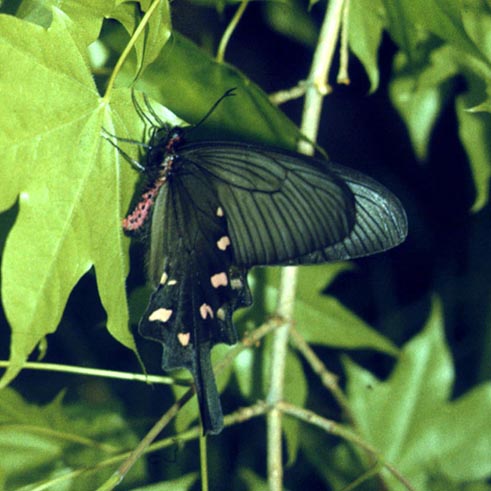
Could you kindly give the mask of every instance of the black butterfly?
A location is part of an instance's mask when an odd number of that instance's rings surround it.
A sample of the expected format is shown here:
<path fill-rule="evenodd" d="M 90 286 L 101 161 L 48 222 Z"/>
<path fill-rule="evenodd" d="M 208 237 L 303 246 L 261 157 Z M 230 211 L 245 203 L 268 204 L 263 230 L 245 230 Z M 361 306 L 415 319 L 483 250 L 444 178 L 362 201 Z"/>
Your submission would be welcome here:
<path fill-rule="evenodd" d="M 297 265 L 343 260 L 377 253 L 401 244 L 407 233 L 407 218 L 399 200 L 387 189 L 369 177 L 345 167 L 283 150 L 237 142 L 205 142 L 185 144 L 183 127 L 171 128 L 160 120 L 147 102 L 152 121 L 135 102 L 138 113 L 151 125 L 148 143 L 138 143 L 145 149 L 144 164 L 132 161 L 146 177 L 146 189 L 136 207 L 123 221 L 124 231 L 137 236 L 149 226 L 148 272 L 155 289 L 139 324 L 141 336 L 163 343 L 162 366 L 164 370 L 187 368 L 193 375 L 205 434 L 218 434 L 223 428 L 223 416 L 210 360 L 210 350 L 217 343 L 233 344 L 238 340 L 232 317 L 234 310 L 252 303 L 246 275 L 249 268 L 258 265 Z"/>

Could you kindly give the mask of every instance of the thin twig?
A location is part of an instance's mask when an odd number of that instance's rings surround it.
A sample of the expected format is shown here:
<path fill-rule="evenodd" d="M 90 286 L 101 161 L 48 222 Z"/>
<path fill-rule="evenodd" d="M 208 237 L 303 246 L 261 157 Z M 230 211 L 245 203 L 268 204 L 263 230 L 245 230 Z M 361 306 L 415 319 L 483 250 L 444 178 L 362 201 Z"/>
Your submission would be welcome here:
<path fill-rule="evenodd" d="M 180 409 L 191 399 L 195 392 L 192 386 L 183 396 L 170 407 L 160 419 L 151 429 L 139 444 L 126 458 L 126 459 L 117 471 L 96 491 L 109 491 L 119 484 L 127 473 L 140 457 L 150 451 L 150 446 L 155 439 L 177 414 Z M 277 329 L 280 324 L 277 319 L 272 319 L 251 333 L 244 337 L 243 341 L 230 350 L 220 363 L 215 366 L 214 373 L 218 374 L 229 366 L 240 352 L 253 346 L 264 336 L 275 329 Z M 237 412 L 238 416 L 230 415 L 225 417 L 224 424 L 229 425 L 266 413 L 265 404 L 259 404 L 255 410 L 247 409 Z M 158 445 L 153 445 L 152 450 L 160 448 Z M 195 436 L 202 434 L 200 429 Z M 184 439 L 181 433 L 179 440 Z"/>
<path fill-rule="evenodd" d="M 208 470 L 207 437 L 200 432 L 199 442 L 200 456 L 200 464 L 201 486 L 201 491 L 209 491 Z"/>
<path fill-rule="evenodd" d="M 345 440 L 350 442 L 361 448 L 372 455 L 410 491 L 416 491 L 409 481 L 391 464 L 384 459 L 381 453 L 358 435 L 347 427 L 340 424 L 335 421 L 324 418 L 312 411 L 284 402 L 279 402 L 276 408 L 287 414 L 307 422 L 322 429 L 330 434 L 338 436 Z"/>
<path fill-rule="evenodd" d="M 303 80 L 295 86 L 285 90 L 278 91 L 269 95 L 269 101 L 273 104 L 278 106 L 291 100 L 299 98 L 304 96 L 306 91 L 306 84 Z"/>
<path fill-rule="evenodd" d="M 222 37 L 217 51 L 216 60 L 218 62 L 224 62 L 225 51 L 229 42 L 233 32 L 236 28 L 240 20 L 243 15 L 248 4 L 249 0 L 242 0 L 239 6 L 232 19 L 228 25 Z"/>
<path fill-rule="evenodd" d="M 177 414 L 182 407 L 194 396 L 195 392 L 194 387 L 191 387 L 181 398 L 177 400 L 152 428 L 133 451 L 126 461 L 125 461 L 115 473 L 119 478 L 118 482 L 120 482 L 135 463 L 141 457 L 148 447 Z"/>
<path fill-rule="evenodd" d="M 23 370 L 29 369 L 41 371 L 47 371 L 76 374 L 86 376 L 98 377 L 121 380 L 160 384 L 189 386 L 191 384 L 188 381 L 176 379 L 171 377 L 159 375 L 150 375 L 133 373 L 110 370 L 89 368 L 72 365 L 38 362 L 26 362 L 22 367 Z M 11 362 L 4 360 L 0 360 L 0 367 L 8 367 Z"/>
<path fill-rule="evenodd" d="M 131 37 L 125 48 L 119 57 L 108 81 L 105 93 L 103 97 L 104 101 L 109 101 L 116 77 L 121 69 L 123 65 L 140 36 L 149 22 L 154 12 L 162 1 L 160 0 L 154 0 L 148 9 L 137 27 Z"/>
<path fill-rule="evenodd" d="M 331 0 L 328 5 L 325 17 L 321 29 L 309 76 L 307 82 L 307 89 L 303 114 L 301 132 L 311 140 L 315 142 L 318 131 L 323 98 L 330 90 L 327 81 L 327 77 L 331 66 L 336 45 L 341 22 L 344 0 Z M 306 153 L 312 154 L 312 149 L 310 144 L 303 142 L 300 149 Z"/>
<path fill-rule="evenodd" d="M 290 330 L 290 334 L 295 346 L 300 352 L 311 367 L 314 372 L 318 375 L 322 383 L 332 395 L 341 408 L 343 412 L 350 422 L 353 422 L 353 418 L 351 412 L 347 399 L 343 392 L 340 388 L 338 382 L 338 377 L 327 369 L 325 365 L 316 354 L 298 331 L 295 326 L 292 326 Z"/>
<path fill-rule="evenodd" d="M 348 69 L 349 53 L 349 48 L 348 44 L 349 38 L 349 12 L 350 0 L 345 0 L 345 4 L 343 10 L 343 17 L 341 33 L 340 60 L 340 65 L 337 78 L 337 82 L 340 84 L 349 85 L 350 81 Z"/>
<path fill-rule="evenodd" d="M 285 324 L 276 330 L 271 348 L 270 379 L 267 400 L 272 409 L 268 414 L 267 422 L 268 476 L 269 487 L 271 491 L 281 491 L 283 487 L 282 444 L 282 413 L 275 407 L 283 398 L 286 357 L 288 349 L 288 342 L 290 322 L 293 316 L 297 276 L 296 267 L 287 267 L 282 269 L 277 308 L 277 315 L 285 320 Z"/>

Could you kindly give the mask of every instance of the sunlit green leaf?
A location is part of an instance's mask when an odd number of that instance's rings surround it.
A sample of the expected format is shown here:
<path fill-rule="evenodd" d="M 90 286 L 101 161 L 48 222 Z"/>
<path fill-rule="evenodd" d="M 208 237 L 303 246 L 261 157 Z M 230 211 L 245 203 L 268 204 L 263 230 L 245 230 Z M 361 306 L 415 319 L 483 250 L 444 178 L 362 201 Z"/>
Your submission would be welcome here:
<path fill-rule="evenodd" d="M 468 157 L 472 172 L 474 183 L 476 190 L 476 198 L 473 207 L 473 211 L 479 211 L 489 202 L 489 183 L 491 176 L 491 148 L 489 144 L 489 137 L 491 130 L 491 107 L 483 112 L 469 111 L 469 102 L 472 98 L 473 93 L 468 95 L 471 97 L 461 96 L 456 99 L 456 108 L 459 125 L 459 135 Z"/>
<path fill-rule="evenodd" d="M 449 81 L 459 72 L 454 58 L 455 54 L 446 46 L 432 52 L 428 64 L 418 71 L 414 71 L 407 63 L 406 57 L 401 53 L 396 60 L 396 75 L 390 86 L 390 93 L 393 104 L 397 108 L 407 127 L 417 157 L 422 160 L 426 158 L 432 130 L 437 119 L 441 112 L 442 108 L 449 96 Z"/>
<path fill-rule="evenodd" d="M 108 314 L 108 329 L 120 342 L 134 349 L 133 340 L 127 328 L 126 295 L 124 281 L 128 268 L 126 256 L 128 240 L 123 238 L 119 225 L 131 193 L 132 172 L 126 164 L 120 169 L 114 165 L 116 151 L 100 136 L 103 125 L 112 131 L 123 123 L 135 127 L 135 118 L 128 91 L 114 95 L 114 102 L 125 97 L 125 104 L 114 104 L 123 110 L 111 112 L 100 100 L 84 58 L 66 25 L 66 18 L 55 10 L 52 24 L 48 30 L 13 17 L 0 16 L 0 58 L 4 71 L 0 81 L 0 96 L 3 109 L 0 119 L 0 145 L 2 149 L 0 208 L 5 211 L 18 201 L 19 209 L 17 220 L 7 240 L 2 263 L 2 300 L 12 331 L 11 364 L 3 380 L 4 384 L 13 378 L 38 342 L 57 328 L 69 294 L 82 275 L 94 267 L 102 303 Z M 121 172 L 127 177 L 128 187 L 121 189 Z"/>

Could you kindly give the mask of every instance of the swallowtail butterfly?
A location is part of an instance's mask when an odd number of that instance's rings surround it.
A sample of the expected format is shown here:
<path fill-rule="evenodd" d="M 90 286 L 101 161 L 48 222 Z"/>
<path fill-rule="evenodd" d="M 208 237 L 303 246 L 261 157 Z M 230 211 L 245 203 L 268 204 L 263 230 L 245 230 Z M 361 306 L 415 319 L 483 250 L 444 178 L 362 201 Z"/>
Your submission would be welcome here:
<path fill-rule="evenodd" d="M 148 267 L 149 277 L 155 289 L 139 324 L 139 332 L 143 337 L 160 342 L 163 347 L 162 366 L 164 370 L 187 368 L 193 375 L 205 434 L 218 434 L 223 428 L 223 416 L 210 359 L 210 351 L 216 343 L 234 344 L 238 337 L 231 318 L 235 310 L 250 305 L 252 301 L 247 281 L 247 270 L 258 265 L 299 265 L 344 260 L 378 253 L 400 244 L 407 235 L 407 219 L 401 203 L 390 191 L 369 177 L 351 169 L 329 162 L 270 147 L 239 142 L 217 141 L 186 143 L 184 128 L 170 127 L 159 118 L 145 98 L 146 106 L 152 118 L 134 100 L 137 111 L 150 127 L 148 142 L 136 142 L 144 149 L 141 162 L 134 161 L 118 147 L 123 156 L 142 172 L 146 179 L 145 191 L 132 211 L 123 221 L 123 228 L 130 235 L 144 235 L 149 237 Z"/>

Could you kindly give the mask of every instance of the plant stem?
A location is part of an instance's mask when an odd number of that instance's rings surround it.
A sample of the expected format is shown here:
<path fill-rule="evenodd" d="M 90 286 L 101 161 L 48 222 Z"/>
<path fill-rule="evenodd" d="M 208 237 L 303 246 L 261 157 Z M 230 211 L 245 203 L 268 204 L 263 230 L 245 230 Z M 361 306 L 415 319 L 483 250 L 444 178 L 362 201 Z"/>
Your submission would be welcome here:
<path fill-rule="evenodd" d="M 158 7 L 162 0 L 154 0 L 143 17 L 140 23 L 132 35 L 128 43 L 119 58 L 114 68 L 108 81 L 105 93 L 103 97 L 104 101 L 109 101 L 114 84 L 114 82 L 122 66 L 126 60 L 129 54 L 147 25 L 153 13 Z"/>
<path fill-rule="evenodd" d="M 220 63 L 224 61 L 225 51 L 233 32 L 237 26 L 250 0 L 242 0 L 242 1 L 229 24 L 228 25 L 220 41 L 216 57 L 216 61 Z"/>
<path fill-rule="evenodd" d="M 42 371 L 49 371 L 56 372 L 77 374 L 85 376 L 99 377 L 122 380 L 171 385 L 189 386 L 190 382 L 176 379 L 166 376 L 141 374 L 101 369 L 96 369 L 71 365 L 39 362 L 26 362 L 23 366 L 23 370 L 30 369 Z M 8 367 L 11 362 L 3 360 L 0 363 L 0 367 Z"/>
<path fill-rule="evenodd" d="M 268 457 L 268 481 L 270 491 L 281 491 L 283 487 L 282 438 L 282 428 L 281 413 L 277 407 L 283 397 L 284 377 L 290 324 L 293 316 L 294 301 L 297 279 L 297 269 L 293 267 L 286 267 L 282 272 L 279 296 L 276 315 L 285 320 L 285 324 L 275 332 L 272 348 L 270 382 L 267 400 L 272 409 L 268 415 L 267 421 L 268 431 L 267 441 Z M 302 133 L 311 141 L 315 141 L 317 136 L 323 98 L 327 92 L 327 77 L 331 64 L 341 22 L 344 0 L 333 0 L 329 2 L 321 30 L 310 73 L 308 80 L 301 129 Z M 299 151 L 311 155 L 313 151 L 312 144 L 305 142 L 299 142 Z"/>

